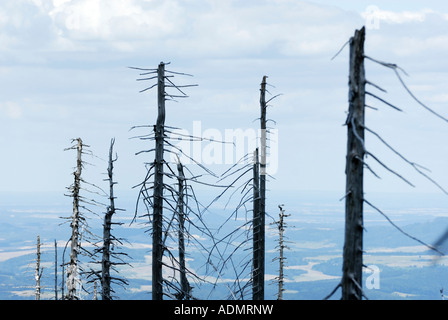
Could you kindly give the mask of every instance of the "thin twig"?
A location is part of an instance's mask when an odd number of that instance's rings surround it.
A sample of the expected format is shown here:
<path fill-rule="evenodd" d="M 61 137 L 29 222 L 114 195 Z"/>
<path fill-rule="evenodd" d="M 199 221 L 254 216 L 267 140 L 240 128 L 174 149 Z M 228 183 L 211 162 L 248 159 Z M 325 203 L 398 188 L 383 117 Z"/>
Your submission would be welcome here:
<path fill-rule="evenodd" d="M 331 59 L 332 60 L 334 60 L 350 42 L 350 40 L 348 40 L 339 50 Z"/>
<path fill-rule="evenodd" d="M 395 64 L 383 62 L 372 58 L 368 56 L 363 56 L 366 58 L 372 61 L 389 68 L 393 70 L 395 73 L 400 82 L 409 94 L 417 103 L 430 112 L 441 119 L 446 122 L 448 122 L 448 119 L 436 112 L 432 109 L 427 106 L 416 97 L 407 86 L 397 70 L 401 70 L 405 75 L 408 75 L 404 70 Z"/>
<path fill-rule="evenodd" d="M 445 255 L 443 253 L 433 246 L 432 246 L 409 234 L 396 225 L 387 215 L 375 206 L 365 199 L 363 199 L 363 201 L 378 212 L 385 217 L 387 221 L 399 231 L 403 234 L 411 239 L 416 241 L 430 249 L 435 251 L 441 255 Z"/>
<path fill-rule="evenodd" d="M 398 111 L 402 112 L 403 110 L 395 106 L 383 99 L 377 96 L 376 95 L 366 91 L 365 93 L 368 95 L 369 95 L 379 100 L 385 104 L 389 106 Z"/>

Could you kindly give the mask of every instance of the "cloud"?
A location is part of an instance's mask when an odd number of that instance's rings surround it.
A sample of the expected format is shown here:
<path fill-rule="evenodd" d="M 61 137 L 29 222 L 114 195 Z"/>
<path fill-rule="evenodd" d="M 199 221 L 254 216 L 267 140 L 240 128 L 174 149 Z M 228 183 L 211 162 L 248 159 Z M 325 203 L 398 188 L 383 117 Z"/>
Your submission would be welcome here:
<path fill-rule="evenodd" d="M 197 45 L 196 53 L 201 54 L 201 51 L 212 55 L 225 56 L 250 55 L 254 57 L 260 56 L 264 57 L 305 55 L 320 53 L 331 48 L 331 39 L 343 37 L 340 31 L 348 14 L 341 10 L 301 1 L 261 1 L 251 5 L 242 5 L 230 1 L 223 4 L 210 6 L 208 11 L 203 14 L 198 14 L 191 22 L 192 26 L 183 43 L 192 42 Z M 356 19 L 356 14 L 351 17 Z M 325 33 L 328 36 L 322 37 Z"/>
<path fill-rule="evenodd" d="M 405 57 L 412 57 L 414 62 L 418 55 L 420 59 L 419 64 L 424 68 L 437 66 L 433 61 L 439 61 L 439 64 L 444 64 L 444 60 L 438 57 L 444 52 L 448 52 L 448 38 L 445 31 L 448 26 L 448 20 L 445 13 L 425 8 L 418 10 L 411 11 L 407 10 L 399 11 L 383 10 L 375 6 L 370 6 L 360 15 L 365 19 L 365 23 L 367 30 L 367 39 L 366 37 L 367 48 L 370 53 L 384 51 L 384 48 L 388 48 L 388 51 L 401 59 Z"/>
<path fill-rule="evenodd" d="M 168 33 L 172 33 L 174 24 L 178 23 L 179 9 L 176 1 L 150 1 L 118 0 L 74 0 L 70 1 L 53 1 L 53 8 L 48 13 L 55 25 L 60 35 L 78 40 L 112 40 L 147 39 L 163 36 Z"/>
<path fill-rule="evenodd" d="M 446 36 L 439 32 L 427 40 L 418 30 L 422 23 L 437 24 L 445 28 L 448 21 L 447 15 L 430 9 L 397 11 L 385 10 L 370 5 L 360 15 L 355 12 L 304 1 L 280 0 L 244 1 L 246 2 L 204 0 L 200 1 L 182 0 L 161 1 L 157 0 L 19 0 L 0 4 L 0 42 L 6 50 L 21 49 L 19 56 L 37 60 L 35 52 L 43 53 L 63 51 L 94 53 L 106 55 L 112 52 L 123 53 L 139 53 L 149 56 L 180 58 L 234 58 L 243 56 L 253 58 L 312 56 L 334 52 L 352 33 L 353 29 L 367 23 L 369 19 L 378 19 L 380 27 L 410 24 L 412 29 L 406 28 L 407 37 L 416 41 L 424 40 L 426 46 L 441 46 L 446 42 Z M 15 58 L 12 51 L 8 56 Z"/>
<path fill-rule="evenodd" d="M 25 255 L 35 253 L 35 250 L 23 250 L 21 251 L 16 251 L 0 252 L 0 262 L 6 261 L 7 260 Z"/>
<path fill-rule="evenodd" d="M 20 119 L 22 116 L 22 109 L 17 103 L 8 101 L 6 102 L 0 103 L 0 114 L 2 114 L 8 118 L 11 119 Z"/>
<path fill-rule="evenodd" d="M 419 11 L 404 11 L 398 12 L 383 10 L 376 6 L 372 5 L 367 7 L 365 11 L 361 13 L 362 17 L 367 20 L 380 20 L 389 23 L 397 24 L 413 22 L 424 22 L 426 19 L 428 14 L 436 14 L 433 10 L 427 9 L 423 9 Z"/>
<path fill-rule="evenodd" d="M 161 53 L 193 57 L 232 57 L 244 55 L 261 56 L 270 56 L 277 53 L 283 56 L 310 55 L 333 49 L 335 38 L 341 40 L 347 36 L 341 30 L 348 29 L 347 21 L 363 21 L 358 15 L 335 8 L 302 1 L 290 1 L 266 0 L 254 2 L 220 1 L 204 0 L 199 2 L 175 0 L 166 1 L 152 0 L 141 1 L 133 0 L 18 0 L 7 5 L 0 4 L 8 15 L 0 15 L 0 26 L 15 32 L 0 32 L 0 41 L 10 47 L 14 45 L 26 47 L 28 39 L 40 43 L 39 47 L 48 50 L 99 52 L 105 49 L 121 52 L 136 52 L 140 50 L 156 55 Z"/>

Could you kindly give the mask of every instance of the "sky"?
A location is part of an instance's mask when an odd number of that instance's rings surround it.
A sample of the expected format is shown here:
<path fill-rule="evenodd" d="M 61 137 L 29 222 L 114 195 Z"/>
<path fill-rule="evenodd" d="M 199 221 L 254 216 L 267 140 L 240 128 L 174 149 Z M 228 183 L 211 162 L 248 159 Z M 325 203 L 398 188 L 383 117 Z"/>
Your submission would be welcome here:
<path fill-rule="evenodd" d="M 145 129 L 130 130 L 131 126 L 155 124 L 157 115 L 155 90 L 138 93 L 152 83 L 139 81 L 139 71 L 127 67 L 155 68 L 163 60 L 169 70 L 193 75 L 193 77 L 176 75 L 173 81 L 178 84 L 198 84 L 184 89 L 190 97 L 167 103 L 166 124 L 193 133 L 200 123 L 199 133 L 220 133 L 224 138 L 226 130 L 259 128 L 259 88 L 263 76 L 268 75 L 268 98 L 280 94 L 269 104 L 268 113 L 277 149 L 271 159 L 277 161 L 277 168 L 270 178 L 268 188 L 277 192 L 334 191 L 344 195 L 347 128 L 343 126 L 348 108 L 348 46 L 331 59 L 359 28 L 366 26 L 365 54 L 373 58 L 397 64 L 408 73 L 402 78 L 418 99 L 448 118 L 448 3 L 444 1 L 339 1 L 259 0 L 255 1 L 165 0 L 7 0 L 0 2 L 0 191 L 29 192 L 51 191 L 63 193 L 72 182 L 75 152 L 63 150 L 72 145 L 71 139 L 81 137 L 97 157 L 84 159 L 94 165 L 85 167 L 87 176 L 100 183 L 107 166 L 106 160 L 111 137 L 116 139 L 115 150 L 118 155 L 114 170 L 119 189 L 128 190 L 141 181 L 145 172 L 144 162 L 153 161 L 153 155 L 134 153 L 152 148 L 152 142 L 130 138 L 145 133 Z M 391 70 L 366 60 L 366 78 L 387 90 L 386 94 L 368 85 L 369 90 L 403 109 L 401 113 L 369 97 L 366 102 L 379 110 L 367 109 L 366 125 L 407 158 L 431 170 L 428 174 L 448 190 L 447 148 L 448 124 L 422 108 L 406 91 Z M 365 170 L 365 192 L 394 192 L 437 193 L 441 192 L 371 134 L 366 136 L 366 148 L 416 186 L 410 187 L 369 157 L 366 162 L 382 179 L 377 178 Z"/>

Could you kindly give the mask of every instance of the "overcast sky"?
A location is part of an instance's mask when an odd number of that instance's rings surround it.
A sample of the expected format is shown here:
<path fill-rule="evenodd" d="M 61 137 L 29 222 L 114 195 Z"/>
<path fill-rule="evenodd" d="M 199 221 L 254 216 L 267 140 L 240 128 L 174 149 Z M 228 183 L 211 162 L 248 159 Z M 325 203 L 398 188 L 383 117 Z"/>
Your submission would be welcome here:
<path fill-rule="evenodd" d="M 377 59 L 398 64 L 410 75 L 403 78 L 419 99 L 448 118 L 448 5 L 446 1 L 344 1 L 252 0 L 236 1 L 184 0 L 4 0 L 0 5 L 0 191 L 63 191 L 71 182 L 76 153 L 62 150 L 70 146 L 72 138 L 81 137 L 99 158 L 106 159 L 110 138 L 116 137 L 116 175 L 121 189 L 129 189 L 140 181 L 144 172 L 143 161 L 153 161 L 152 155 L 133 155 L 139 150 L 152 148 L 149 142 L 128 139 L 142 131 L 129 132 L 131 126 L 156 123 L 156 92 L 138 93 L 150 83 L 137 82 L 138 72 L 128 66 L 156 68 L 160 61 L 171 62 L 167 69 L 193 74 L 194 78 L 176 77 L 175 81 L 182 84 L 193 83 L 199 86 L 186 89 L 190 98 L 167 104 L 166 124 L 186 129 L 192 134 L 194 121 L 201 121 L 201 130 L 215 129 L 223 133 L 228 129 L 259 128 L 259 86 L 263 75 L 267 75 L 271 94 L 283 94 L 274 100 L 268 112 L 272 127 L 278 130 L 278 168 L 268 186 L 276 191 L 331 190 L 344 194 L 345 180 L 346 126 L 348 67 L 348 46 L 335 59 L 330 60 L 356 30 L 366 25 L 366 54 Z M 371 87 L 367 88 L 403 109 L 400 113 L 368 97 L 368 103 L 379 110 L 367 110 L 366 125 L 377 132 L 408 159 L 431 169 L 431 175 L 448 189 L 448 124 L 420 107 L 405 91 L 391 70 L 366 60 L 367 79 L 385 88 L 387 95 Z M 414 183 L 417 188 L 411 188 L 368 157 L 368 162 L 382 180 L 366 172 L 365 191 L 440 192 L 380 143 L 373 135 L 367 135 L 366 147 L 384 162 Z M 95 157 L 95 167 L 86 170 L 105 172 L 107 163 Z"/>

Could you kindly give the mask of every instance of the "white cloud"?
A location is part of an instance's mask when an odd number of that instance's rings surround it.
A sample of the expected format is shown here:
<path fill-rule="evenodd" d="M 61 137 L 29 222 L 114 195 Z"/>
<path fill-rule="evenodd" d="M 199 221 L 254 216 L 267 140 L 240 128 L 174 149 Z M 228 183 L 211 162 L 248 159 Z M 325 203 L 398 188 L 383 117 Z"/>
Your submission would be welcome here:
<path fill-rule="evenodd" d="M 419 11 L 404 11 L 398 12 L 383 10 L 375 6 L 368 6 L 365 11 L 360 14 L 365 19 L 378 19 L 385 22 L 398 24 L 412 22 L 424 22 L 426 19 L 428 14 L 435 14 L 434 10 L 427 9 L 423 9 Z"/>
<path fill-rule="evenodd" d="M 345 35 L 343 31 L 347 16 L 344 11 L 300 1 L 263 1 L 256 5 L 250 6 L 227 5 L 219 6 L 212 6 L 206 13 L 196 16 L 192 23 L 192 35 L 188 34 L 183 41 L 184 45 L 192 40 L 198 47 L 197 53 L 204 51 L 209 54 L 233 56 L 242 55 L 248 55 L 269 57 L 274 55 L 287 56 L 322 53 L 333 48 L 330 41 L 338 38 L 342 39 Z M 356 15 L 352 15 L 352 19 L 357 19 Z M 321 36 L 327 34 L 326 38 Z"/>
<path fill-rule="evenodd" d="M 7 260 L 25 255 L 32 254 L 30 253 L 35 253 L 35 250 L 23 250 L 21 251 L 16 251 L 0 252 L 0 262 L 6 261 Z"/>
<path fill-rule="evenodd" d="M 179 15 L 179 9 L 177 3 L 173 1 L 166 1 L 160 2 L 154 1 L 146 2 L 130 0 L 82 0 L 60 1 L 54 1 L 54 8 L 47 13 L 52 19 L 60 35 L 77 40 L 115 41 L 122 40 L 148 39 L 168 35 L 166 34 L 174 32 L 174 26 L 180 22 Z"/>
<path fill-rule="evenodd" d="M 335 8 L 302 1 L 286 1 L 266 0 L 254 2 L 218 1 L 207 0 L 199 1 L 176 0 L 164 1 L 151 0 L 147 1 L 127 0 L 20 0 L 4 8 L 8 15 L 0 15 L 0 26 L 7 25 L 18 32 L 11 35 L 0 31 L 0 41 L 11 45 L 15 40 L 18 44 L 27 47 L 27 36 L 19 31 L 26 27 L 35 40 L 40 42 L 39 48 L 47 47 L 53 50 L 71 50 L 97 52 L 110 49 L 120 52 L 137 52 L 141 50 L 160 56 L 167 53 L 191 57 L 232 57 L 244 55 L 270 56 L 276 54 L 284 56 L 311 55 L 334 49 L 334 41 L 341 41 L 347 37 L 346 31 L 350 30 L 362 20 L 358 15 Z"/>
<path fill-rule="evenodd" d="M 380 17 L 385 21 L 391 23 L 395 23 L 416 22 L 421 22 L 425 21 L 427 13 L 432 13 L 432 11 L 430 10 L 424 10 L 420 12 L 412 12 L 408 11 L 398 12 L 384 11 L 380 11 Z"/>
<path fill-rule="evenodd" d="M 17 103 L 8 101 L 6 102 L 0 103 L 0 113 L 4 115 L 10 119 L 18 119 L 22 117 L 22 109 Z"/>

